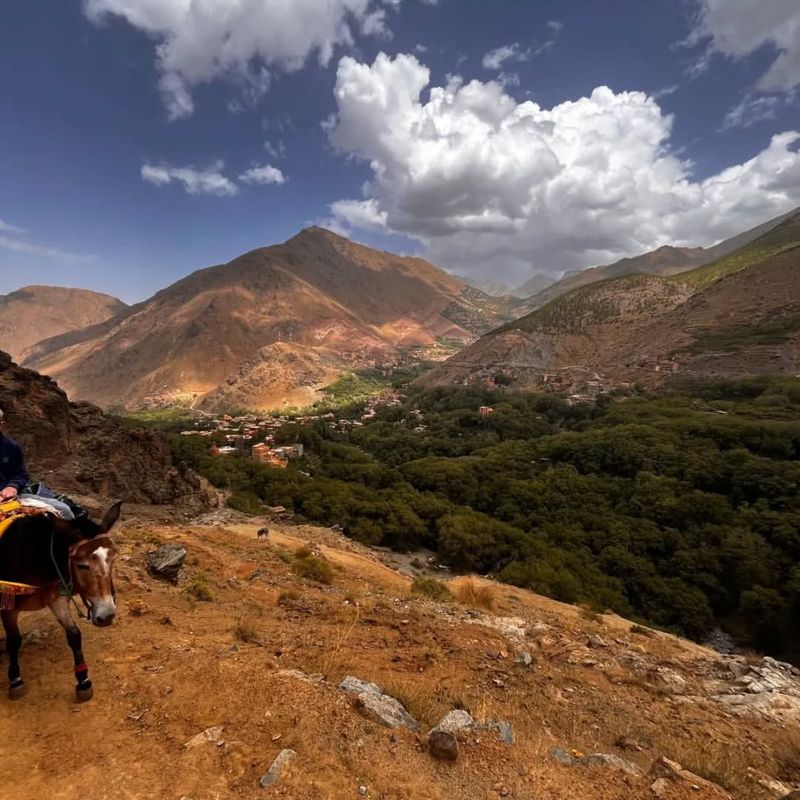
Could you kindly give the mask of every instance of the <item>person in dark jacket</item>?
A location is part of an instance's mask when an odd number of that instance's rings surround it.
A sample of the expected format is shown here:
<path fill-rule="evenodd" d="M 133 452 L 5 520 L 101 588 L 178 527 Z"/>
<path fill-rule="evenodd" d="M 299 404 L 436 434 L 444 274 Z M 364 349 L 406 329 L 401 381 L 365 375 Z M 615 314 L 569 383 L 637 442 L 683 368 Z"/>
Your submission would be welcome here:
<path fill-rule="evenodd" d="M 3 413 L 0 409 L 0 502 L 5 502 L 14 498 L 23 491 L 30 481 L 21 447 L 16 441 L 4 434 L 5 421 Z"/>

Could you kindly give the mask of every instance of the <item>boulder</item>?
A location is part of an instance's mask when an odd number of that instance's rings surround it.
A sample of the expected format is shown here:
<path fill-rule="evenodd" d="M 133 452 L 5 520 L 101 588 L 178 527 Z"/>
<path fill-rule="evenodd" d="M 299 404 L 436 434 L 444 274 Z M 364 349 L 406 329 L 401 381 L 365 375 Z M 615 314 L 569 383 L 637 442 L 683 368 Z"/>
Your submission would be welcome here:
<path fill-rule="evenodd" d="M 179 574 L 188 552 L 181 545 L 169 544 L 161 547 L 157 550 L 148 554 L 147 561 L 148 568 L 151 574 L 155 577 L 177 583 Z"/>

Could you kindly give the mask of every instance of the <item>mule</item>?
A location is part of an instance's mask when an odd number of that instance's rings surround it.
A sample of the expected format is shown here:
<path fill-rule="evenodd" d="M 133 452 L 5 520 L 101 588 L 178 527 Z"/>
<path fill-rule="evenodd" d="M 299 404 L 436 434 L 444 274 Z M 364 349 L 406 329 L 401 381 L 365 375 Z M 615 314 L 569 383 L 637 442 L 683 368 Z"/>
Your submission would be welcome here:
<path fill-rule="evenodd" d="M 112 623 L 116 613 L 116 598 L 112 570 L 117 551 L 108 535 L 120 517 L 121 501 L 108 508 L 100 524 L 88 519 L 68 521 L 46 514 L 23 517 L 14 521 L 0 539 L 0 579 L 37 588 L 14 597 L 0 613 L 6 637 L 6 648 L 10 661 L 8 671 L 10 699 L 19 699 L 26 691 L 19 664 L 19 652 L 22 640 L 18 624 L 18 614 L 23 611 L 37 611 L 48 606 L 66 633 L 66 640 L 73 653 L 77 700 L 86 701 L 94 695 L 83 654 L 81 633 L 71 614 L 70 604 L 74 595 L 80 596 L 87 610 L 88 619 L 96 626 L 105 627 Z"/>

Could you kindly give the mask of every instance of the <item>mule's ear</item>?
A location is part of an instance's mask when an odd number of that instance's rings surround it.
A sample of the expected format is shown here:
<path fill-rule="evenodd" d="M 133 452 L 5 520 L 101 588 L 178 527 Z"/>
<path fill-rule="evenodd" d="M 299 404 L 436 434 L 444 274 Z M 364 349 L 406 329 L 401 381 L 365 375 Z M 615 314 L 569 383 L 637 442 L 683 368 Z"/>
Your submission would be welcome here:
<path fill-rule="evenodd" d="M 109 532 L 117 522 L 120 516 L 121 511 L 122 501 L 117 501 L 107 510 L 102 519 L 100 531 L 98 535 L 103 535 Z"/>

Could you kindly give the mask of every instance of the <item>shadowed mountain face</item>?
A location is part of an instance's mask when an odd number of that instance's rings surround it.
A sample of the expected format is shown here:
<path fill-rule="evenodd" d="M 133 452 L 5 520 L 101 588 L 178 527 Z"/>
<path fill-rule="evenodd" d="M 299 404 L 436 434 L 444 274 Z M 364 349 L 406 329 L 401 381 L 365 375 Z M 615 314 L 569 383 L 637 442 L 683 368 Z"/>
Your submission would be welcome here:
<path fill-rule="evenodd" d="M 421 378 L 420 384 L 432 386 L 490 381 L 503 372 L 503 382 L 519 388 L 538 388 L 553 373 L 567 376 L 559 383 L 567 389 L 578 372 L 590 376 L 597 372 L 613 383 L 632 380 L 653 385 L 674 374 L 702 377 L 797 373 L 800 368 L 800 213 L 796 213 L 757 238 L 706 265 L 668 277 L 630 275 L 581 287 L 561 296 L 529 314 L 485 336 Z"/>
<path fill-rule="evenodd" d="M 111 296 L 86 290 L 46 286 L 28 286 L 0 297 L 0 348 L 18 358 L 39 341 L 104 321 L 118 314 L 127 308 L 125 304 Z"/>
<path fill-rule="evenodd" d="M 516 296 L 529 299 L 518 307 L 519 314 L 524 314 L 542 307 L 551 301 L 572 290 L 601 281 L 633 274 L 646 274 L 664 277 L 675 275 L 708 264 L 733 252 L 762 236 L 796 213 L 798 209 L 775 218 L 708 248 L 697 247 L 693 248 L 664 246 L 638 256 L 622 259 L 612 264 L 568 273 L 559 280 L 538 288 L 532 285 L 527 292 L 528 284 L 515 291 Z M 542 276 L 536 275 L 530 280 L 535 281 Z"/>
<path fill-rule="evenodd" d="M 0 406 L 5 414 L 7 433 L 22 445 L 32 479 L 41 480 L 59 491 L 98 495 L 141 503 L 182 503 L 191 509 L 202 510 L 209 506 L 209 500 L 198 477 L 184 466 L 173 468 L 170 450 L 165 440 L 152 430 L 126 427 L 91 404 L 70 402 L 64 391 L 49 378 L 15 364 L 7 353 L 0 352 Z"/>
<path fill-rule="evenodd" d="M 191 401 L 209 408 L 273 407 L 283 402 L 302 405 L 314 399 L 317 390 L 348 370 L 395 363 L 421 351 L 434 356 L 444 340 L 464 345 L 498 324 L 500 304 L 419 258 L 406 258 L 364 247 L 320 228 L 309 228 L 283 244 L 252 251 L 227 264 L 199 270 L 107 323 L 41 343 L 28 355 L 27 364 L 56 377 L 72 396 L 110 406 L 136 407 L 148 402 Z"/>

